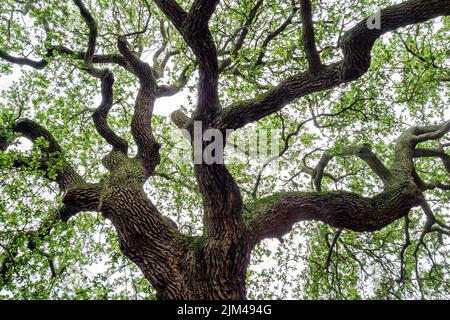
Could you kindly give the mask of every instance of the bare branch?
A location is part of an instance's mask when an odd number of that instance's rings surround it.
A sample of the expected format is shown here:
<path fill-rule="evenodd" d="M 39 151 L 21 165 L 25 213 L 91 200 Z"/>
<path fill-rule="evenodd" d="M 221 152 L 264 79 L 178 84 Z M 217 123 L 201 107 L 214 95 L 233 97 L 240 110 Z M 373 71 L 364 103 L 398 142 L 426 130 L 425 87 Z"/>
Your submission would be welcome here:
<path fill-rule="evenodd" d="M 312 9 L 310 0 L 300 0 L 301 12 L 301 16 L 303 24 L 303 42 L 308 63 L 310 72 L 314 74 L 318 72 L 322 66 L 319 53 L 318 52 L 315 41 L 314 26 L 312 15 Z"/>
<path fill-rule="evenodd" d="M 187 13 L 174 1 L 163 1 L 155 0 L 156 3 L 171 21 L 181 34 L 190 48 L 194 51 L 199 69 L 199 76 L 198 99 L 195 118 L 201 119 L 213 114 L 220 110 L 220 105 L 218 95 L 218 83 L 219 71 L 216 46 L 208 26 L 208 23 L 219 1 L 217 0 L 196 0 L 192 5 L 191 10 Z"/>
<path fill-rule="evenodd" d="M 365 161 L 375 174 L 382 180 L 385 185 L 388 185 L 393 179 L 392 173 L 388 170 L 378 157 L 371 151 L 371 146 L 368 144 L 362 144 L 364 145 L 350 146 L 338 149 L 332 149 L 325 152 L 320 160 L 317 165 L 315 171 L 314 179 L 314 183 L 316 191 L 322 191 L 321 183 L 324 173 L 325 168 L 332 159 L 337 156 L 343 157 L 346 156 L 356 156 Z"/>

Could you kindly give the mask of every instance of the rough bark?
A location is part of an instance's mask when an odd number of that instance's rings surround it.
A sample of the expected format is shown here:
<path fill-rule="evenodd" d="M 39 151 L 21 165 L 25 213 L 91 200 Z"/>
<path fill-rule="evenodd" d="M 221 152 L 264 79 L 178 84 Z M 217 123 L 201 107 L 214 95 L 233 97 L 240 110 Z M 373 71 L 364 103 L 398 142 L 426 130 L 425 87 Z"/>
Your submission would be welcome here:
<path fill-rule="evenodd" d="M 225 108 L 222 113 L 222 128 L 235 129 L 258 120 L 279 110 L 294 100 L 315 92 L 331 89 L 348 82 L 358 79 L 369 70 L 371 59 L 371 50 L 377 39 L 387 32 L 412 24 L 419 23 L 440 16 L 450 14 L 450 0 L 411 0 L 381 10 L 381 29 L 369 29 L 365 19 L 344 34 L 340 44 L 344 57 L 341 61 L 330 65 L 322 66 L 319 72 L 315 70 L 310 70 L 287 78 L 278 85 L 255 98 L 235 103 Z M 312 47 L 308 49 L 310 65 L 318 64 L 317 58 Z M 305 37 L 309 39 L 312 31 L 308 29 L 309 33 L 305 31 Z"/>

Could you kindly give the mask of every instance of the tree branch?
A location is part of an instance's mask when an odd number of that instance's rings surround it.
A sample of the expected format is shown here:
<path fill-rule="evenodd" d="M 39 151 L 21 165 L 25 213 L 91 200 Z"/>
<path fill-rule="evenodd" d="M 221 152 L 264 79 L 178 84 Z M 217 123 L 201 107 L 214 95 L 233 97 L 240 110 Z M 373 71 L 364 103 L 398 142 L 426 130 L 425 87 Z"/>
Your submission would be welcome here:
<path fill-rule="evenodd" d="M 287 18 L 279 27 L 272 32 L 267 35 L 262 44 L 260 49 L 260 53 L 257 59 L 256 64 L 257 65 L 261 65 L 265 63 L 264 60 L 263 60 L 267 50 L 267 48 L 272 41 L 274 40 L 282 33 L 291 25 L 294 18 L 297 13 L 299 8 L 295 5 L 295 1 L 291 1 L 292 3 L 292 7 L 290 15 Z"/>
<path fill-rule="evenodd" d="M 60 210 L 58 214 L 58 218 L 65 221 L 80 212 L 85 211 L 96 211 L 100 200 L 100 189 L 99 185 L 86 183 L 82 177 L 73 169 L 63 157 L 63 153 L 61 148 L 49 131 L 33 121 L 28 119 L 20 119 L 12 127 L 12 131 L 20 134 L 34 143 L 40 138 L 46 141 L 38 146 L 45 157 L 38 159 L 41 170 L 45 171 L 46 178 L 57 183 L 63 193 L 62 198 L 65 205 Z M 16 159 L 13 165 L 17 168 L 22 169 L 30 166 L 32 159 L 23 158 Z M 6 138 L 0 135 L 0 142 L 3 141 L 0 151 L 5 152 L 9 146 Z M 48 169 L 52 166 L 55 166 L 56 176 L 47 174 Z"/>
<path fill-rule="evenodd" d="M 219 69 L 217 55 L 217 50 L 212 36 L 208 26 L 209 21 L 219 1 L 220 0 L 196 0 L 192 5 L 191 10 L 187 13 L 174 1 L 161 1 L 155 0 L 156 3 L 171 21 L 181 34 L 187 44 L 193 51 L 199 67 L 199 76 L 198 99 L 197 106 L 194 118 L 199 120 L 204 119 L 220 110 L 220 105 L 218 95 L 218 87 Z"/>
<path fill-rule="evenodd" d="M 74 0 L 75 5 L 78 7 L 81 15 L 87 25 L 89 29 L 89 33 L 88 48 L 85 55 L 84 62 L 86 67 L 88 68 L 92 66 L 94 54 L 95 54 L 97 40 L 98 32 L 97 24 L 90 11 L 86 8 L 81 0 Z"/>
<path fill-rule="evenodd" d="M 258 215 L 250 222 L 250 233 L 256 243 L 265 238 L 279 238 L 289 232 L 294 224 L 301 221 L 313 220 L 323 222 L 334 227 L 347 229 L 359 232 L 380 230 L 394 221 L 406 215 L 412 207 L 419 205 L 422 201 L 420 192 L 414 184 L 400 183 L 372 198 L 367 198 L 350 192 L 340 191 L 321 193 L 311 193 L 291 192 L 276 194 L 270 197 L 259 200 L 259 208 L 264 208 L 264 211 L 258 214 L 258 208 L 254 213 Z"/>
<path fill-rule="evenodd" d="M 253 99 L 235 103 L 223 110 L 222 123 L 222 128 L 234 129 L 239 128 L 247 124 L 258 120 L 279 110 L 292 101 L 311 93 L 333 88 L 340 85 L 357 79 L 367 72 L 371 62 L 370 54 L 375 41 L 387 32 L 412 24 L 417 24 L 441 16 L 450 15 L 450 0 L 411 0 L 400 4 L 391 6 L 381 11 L 381 29 L 369 29 L 365 19 L 344 34 L 340 46 L 345 57 L 339 62 L 324 66 L 316 75 L 309 71 L 297 74 L 286 79 L 272 89 Z"/>
<path fill-rule="evenodd" d="M 38 61 L 26 58 L 18 57 L 13 56 L 9 54 L 2 50 L 0 50 L 0 58 L 5 60 L 11 63 L 19 65 L 28 66 L 38 70 L 42 70 L 43 69 L 48 65 L 48 61 L 45 58 Z M 51 51 L 48 51 L 46 57 L 47 58 L 51 57 Z"/>
<path fill-rule="evenodd" d="M 250 11 L 246 20 L 243 26 L 238 30 L 242 30 L 241 31 L 237 40 L 231 52 L 230 56 L 220 63 L 220 68 L 219 66 L 220 71 L 225 70 L 237 57 L 244 44 L 250 28 L 257 16 L 257 14 L 262 5 L 265 0 L 259 0 Z M 228 40 L 232 42 L 232 39 Z M 236 34 L 237 36 L 237 31 Z"/>
<path fill-rule="evenodd" d="M 185 74 L 189 71 L 190 67 L 191 66 L 186 66 L 181 72 L 175 84 L 171 85 L 162 85 L 158 86 L 156 95 L 158 96 L 156 97 L 163 97 L 172 96 L 178 93 L 187 85 L 188 81 L 188 76 Z"/>
<path fill-rule="evenodd" d="M 93 115 L 93 120 L 96 128 L 100 135 L 115 149 L 127 154 L 128 150 L 128 145 L 127 141 L 115 134 L 109 126 L 107 121 L 107 117 L 109 112 L 113 105 L 113 91 L 114 77 L 111 71 L 105 69 L 104 74 L 101 78 L 101 85 L 102 101 L 98 108 L 95 111 Z"/>
<path fill-rule="evenodd" d="M 184 11 L 182 7 L 178 4 L 176 0 L 154 0 L 154 1 L 161 10 L 169 19 L 174 25 L 179 30 L 183 29 L 183 27 L 185 20 L 187 16 L 187 12 Z"/>
<path fill-rule="evenodd" d="M 450 155 L 449 155 L 442 150 L 430 149 L 423 148 L 419 148 L 414 150 L 414 157 L 416 158 L 429 157 L 437 157 L 441 159 L 447 172 L 449 172 L 450 174 Z"/>
<path fill-rule="evenodd" d="M 338 156 L 342 157 L 347 156 L 357 156 L 362 160 L 366 162 L 373 172 L 382 180 L 385 185 L 387 185 L 391 182 L 393 178 L 391 173 L 385 166 L 379 158 L 373 153 L 369 144 L 364 144 L 362 145 L 350 146 L 338 149 L 331 149 L 324 153 L 322 157 L 317 164 L 313 178 L 316 191 L 322 191 L 321 182 L 324 175 L 324 171 L 329 162 L 335 157 Z"/>
<path fill-rule="evenodd" d="M 56 164 L 62 154 L 61 148 L 49 131 L 33 121 L 28 119 L 21 119 L 16 122 L 12 129 L 14 132 L 19 133 L 24 137 L 35 143 L 38 138 L 43 138 L 49 144 L 40 146 L 41 152 L 47 157 L 42 160 L 49 164 L 52 163 Z M 56 179 L 55 180 L 60 186 L 63 191 L 71 185 L 71 184 L 79 182 L 81 178 L 68 163 L 64 163 L 63 168 L 58 170 Z"/>
<path fill-rule="evenodd" d="M 320 182 L 325 168 L 329 161 L 335 156 L 355 155 L 363 159 L 382 180 L 384 184 L 384 191 L 371 198 L 367 198 L 357 194 L 344 191 L 320 192 L 289 192 L 279 193 L 257 201 L 250 215 L 249 230 L 255 243 L 267 237 L 274 237 L 279 238 L 291 230 L 294 223 L 301 221 L 312 220 L 321 221 L 334 227 L 349 229 L 355 231 L 373 231 L 381 229 L 396 220 L 406 215 L 413 207 L 424 204 L 425 199 L 422 193 L 422 189 L 416 182 L 414 178 L 415 169 L 413 161 L 414 151 L 417 144 L 414 132 L 420 132 L 422 127 L 414 127 L 408 129 L 399 136 L 396 143 L 394 160 L 391 170 L 387 169 L 373 153 L 368 145 L 352 146 L 326 152 L 317 166 L 314 177 L 316 189 L 321 190 Z"/>
<path fill-rule="evenodd" d="M 436 126 L 424 127 L 416 128 L 416 142 L 418 143 L 433 140 L 437 140 L 441 138 L 445 135 L 450 132 L 450 121 L 448 121 L 442 125 Z"/>
<path fill-rule="evenodd" d="M 153 134 L 151 122 L 156 94 L 157 88 L 153 70 L 148 63 L 143 62 L 129 50 L 125 37 L 118 37 L 118 49 L 128 62 L 140 81 L 140 88 L 136 100 L 131 126 L 132 135 L 138 147 L 138 157 L 142 159 L 148 176 L 152 175 L 155 168 L 159 163 L 160 159 L 159 152 L 160 145 L 156 140 Z"/>
<path fill-rule="evenodd" d="M 73 0 L 79 9 L 81 15 L 89 29 L 89 37 L 87 50 L 84 56 L 84 65 L 88 73 L 101 80 L 101 89 L 102 99 L 101 103 L 92 116 L 96 129 L 103 138 L 111 145 L 112 145 L 114 150 L 118 150 L 127 155 L 128 150 L 128 144 L 125 140 L 114 133 L 108 124 L 107 120 L 108 114 L 113 105 L 113 91 L 114 77 L 112 72 L 107 69 L 100 70 L 93 65 L 96 47 L 98 33 L 97 24 L 94 18 L 88 9 L 86 8 L 81 0 Z"/>
<path fill-rule="evenodd" d="M 314 26 L 312 15 L 312 9 L 310 0 L 300 0 L 301 12 L 301 17 L 303 24 L 303 43 L 305 51 L 309 66 L 309 71 L 314 74 L 318 72 L 322 66 L 319 53 L 318 52 L 315 41 Z"/>

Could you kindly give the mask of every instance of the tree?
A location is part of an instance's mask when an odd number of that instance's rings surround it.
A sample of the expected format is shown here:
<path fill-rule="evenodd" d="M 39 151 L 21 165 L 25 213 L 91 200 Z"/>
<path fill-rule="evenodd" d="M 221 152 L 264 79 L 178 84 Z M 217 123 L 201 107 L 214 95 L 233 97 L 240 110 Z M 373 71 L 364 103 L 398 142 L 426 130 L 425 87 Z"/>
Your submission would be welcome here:
<path fill-rule="evenodd" d="M 2 0 L 0 53 L 2 74 L 20 74 L 13 85 L 3 90 L 0 139 L 2 180 L 0 281 L 5 297 L 130 297 L 116 292 L 129 292 L 128 280 L 135 294 L 163 299 L 245 299 L 250 286 L 253 297 L 272 297 L 263 282 L 277 278 L 281 297 L 291 281 L 278 273 L 268 274 L 248 267 L 272 252 L 265 239 L 280 239 L 280 252 L 296 252 L 295 243 L 299 238 L 306 250 L 280 260 L 287 266 L 304 257 L 301 297 L 359 298 L 363 297 L 402 298 L 449 296 L 448 239 L 450 227 L 445 223 L 450 155 L 446 151 L 450 122 L 444 106 L 448 101 L 448 48 L 450 0 L 369 1 L 353 0 L 343 3 L 303 0 L 284 3 L 270 0 L 186 0 L 72 1 L 24 1 Z M 172 123 L 193 135 L 195 124 L 201 122 L 203 133 L 212 128 L 226 136 L 226 130 L 243 131 L 245 127 L 282 128 L 280 152 L 262 164 L 174 163 L 167 154 L 174 146 Z M 173 113 L 170 120 L 153 114 L 156 100 L 183 92 L 190 102 Z M 107 271 L 89 280 L 82 272 L 78 285 L 67 285 L 68 277 L 77 273 L 71 265 L 92 265 L 107 257 Z M 128 276 L 111 276 L 131 263 Z M 278 159 L 282 171 L 267 170 Z M 203 141 L 199 152 L 204 152 L 213 141 Z M 24 137 L 33 143 L 28 151 L 22 144 Z M 100 85 L 99 106 L 92 109 Z M 379 12 L 371 11 L 374 5 L 384 6 Z M 220 145 L 229 148 L 227 139 Z"/>

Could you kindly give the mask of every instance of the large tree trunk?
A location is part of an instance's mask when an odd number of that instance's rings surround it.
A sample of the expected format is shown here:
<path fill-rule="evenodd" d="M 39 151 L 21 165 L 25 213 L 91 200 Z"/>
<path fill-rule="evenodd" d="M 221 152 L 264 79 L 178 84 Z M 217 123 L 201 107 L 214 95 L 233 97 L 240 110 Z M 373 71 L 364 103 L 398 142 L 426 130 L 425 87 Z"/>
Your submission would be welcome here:
<path fill-rule="evenodd" d="M 135 190 L 127 188 L 116 188 L 111 193 L 111 197 L 103 202 L 102 210 L 107 218 L 111 220 L 117 231 L 121 250 L 129 258 L 141 269 L 144 275 L 155 289 L 159 299 L 246 299 L 246 269 L 249 262 L 249 249 L 244 241 L 228 242 L 217 240 L 207 240 L 202 237 L 184 237 L 177 233 L 176 227 L 157 212 L 142 190 Z"/>
<path fill-rule="evenodd" d="M 98 209 L 106 218 L 110 220 L 116 229 L 121 250 L 129 258 L 141 269 L 144 275 L 155 289 L 159 299 L 246 299 L 246 269 L 249 263 L 251 249 L 248 244 L 247 237 L 244 232 L 234 233 L 216 237 L 193 237 L 182 235 L 177 229 L 173 222 L 163 216 L 152 203 L 143 190 L 142 183 L 145 179 L 144 169 L 137 160 L 128 159 L 119 153 L 113 154 L 104 162 L 112 174 L 102 182 L 100 202 Z"/>

